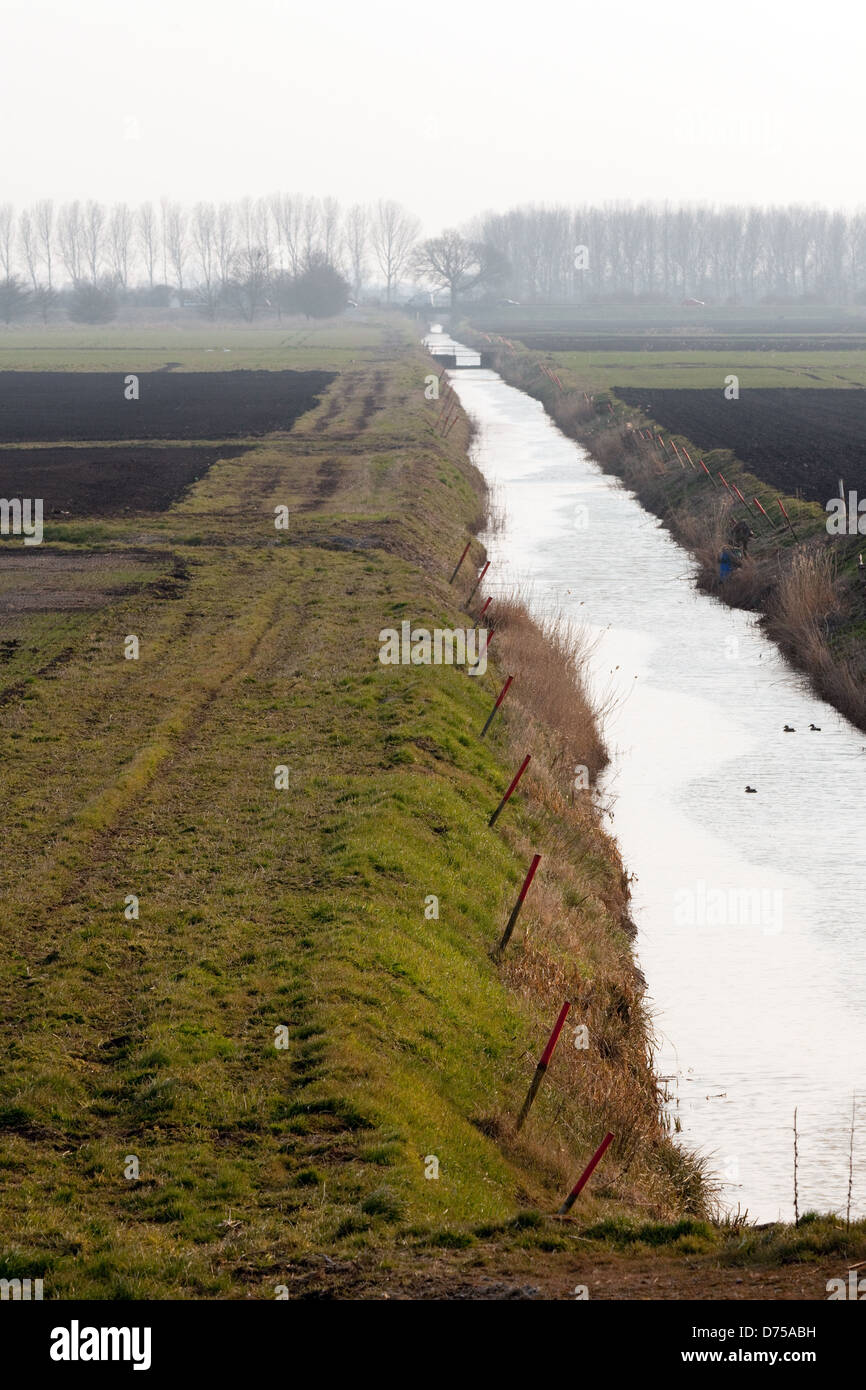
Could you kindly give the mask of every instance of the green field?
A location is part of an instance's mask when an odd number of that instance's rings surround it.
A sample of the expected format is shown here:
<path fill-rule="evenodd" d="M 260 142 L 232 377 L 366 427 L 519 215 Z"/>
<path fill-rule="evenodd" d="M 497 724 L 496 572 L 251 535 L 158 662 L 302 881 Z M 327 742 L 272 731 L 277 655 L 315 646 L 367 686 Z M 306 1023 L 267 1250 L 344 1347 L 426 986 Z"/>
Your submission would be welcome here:
<path fill-rule="evenodd" d="M 866 387 L 866 350 L 786 352 L 737 352 L 732 350 L 683 352 L 667 352 L 655 349 L 638 352 L 538 352 L 536 356 L 559 372 L 563 366 L 581 383 L 581 389 L 593 392 L 613 390 L 618 386 L 671 388 L 724 389 L 726 376 L 738 375 L 741 390 L 759 387 Z"/>
<path fill-rule="evenodd" d="M 378 360 L 382 355 L 408 343 L 414 336 L 410 322 L 400 315 L 372 317 L 361 313 L 354 319 L 317 323 L 300 318 L 286 318 L 282 325 L 182 323 L 147 324 L 115 323 L 91 327 L 67 325 L 42 328 L 0 329 L 0 370 L 108 371 L 141 372 L 162 368 L 169 362 L 178 364 L 172 370 L 199 371 L 253 369 L 337 370 Z"/>

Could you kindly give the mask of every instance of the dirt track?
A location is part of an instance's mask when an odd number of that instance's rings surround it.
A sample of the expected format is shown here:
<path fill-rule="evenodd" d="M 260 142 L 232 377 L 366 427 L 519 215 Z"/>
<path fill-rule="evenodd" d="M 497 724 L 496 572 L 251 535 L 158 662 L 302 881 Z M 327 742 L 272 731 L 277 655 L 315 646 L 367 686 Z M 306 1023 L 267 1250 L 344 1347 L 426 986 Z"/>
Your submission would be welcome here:
<path fill-rule="evenodd" d="M 381 1270 L 371 1255 L 352 1261 L 314 1260 L 296 1267 L 287 1281 L 291 1297 L 305 1299 L 370 1299 L 477 1301 L 572 1300 L 578 1285 L 584 1286 L 591 1301 L 676 1301 L 827 1300 L 827 1279 L 847 1276 L 844 1260 L 747 1268 L 724 1265 L 709 1257 L 624 1256 L 602 1253 L 583 1256 L 516 1251 L 506 1255 L 491 1250 L 483 1255 L 453 1255 L 442 1251 L 406 1256 Z"/>

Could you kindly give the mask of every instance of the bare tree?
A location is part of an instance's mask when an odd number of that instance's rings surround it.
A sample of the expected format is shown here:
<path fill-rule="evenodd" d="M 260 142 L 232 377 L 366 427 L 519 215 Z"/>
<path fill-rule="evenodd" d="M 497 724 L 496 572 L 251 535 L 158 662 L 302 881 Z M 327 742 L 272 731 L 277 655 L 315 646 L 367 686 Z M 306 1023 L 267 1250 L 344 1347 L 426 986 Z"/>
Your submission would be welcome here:
<path fill-rule="evenodd" d="M 182 292 L 184 287 L 184 268 L 188 252 L 187 229 L 187 215 L 179 203 L 169 201 L 165 206 L 165 234 L 166 247 L 178 290 Z"/>
<path fill-rule="evenodd" d="M 130 257 L 133 238 L 133 218 L 127 203 L 118 203 L 112 208 L 108 224 L 108 238 L 111 263 L 113 274 L 118 283 L 125 289 L 128 283 Z"/>
<path fill-rule="evenodd" d="M 220 281 L 222 285 L 226 285 L 230 279 L 237 252 L 237 239 L 235 209 L 231 203 L 223 202 L 218 209 L 215 234 L 216 238 L 215 251 Z"/>
<path fill-rule="evenodd" d="M 50 296 L 53 288 L 53 248 L 54 226 L 54 207 L 52 199 L 41 199 L 34 206 L 34 217 L 40 250 L 41 259 L 46 269 L 47 290 Z"/>
<path fill-rule="evenodd" d="M 154 271 L 157 254 L 157 228 L 155 212 L 152 203 L 146 202 L 138 207 L 136 218 L 138 241 L 150 290 L 154 288 Z"/>
<path fill-rule="evenodd" d="M 468 239 L 455 229 L 448 229 L 440 237 L 427 240 L 418 247 L 412 259 L 417 274 L 450 291 L 452 323 L 457 312 L 460 297 L 482 283 L 495 281 L 504 275 L 507 264 L 499 251 L 484 242 Z"/>
<path fill-rule="evenodd" d="M 247 197 L 241 200 L 238 209 L 240 244 L 236 259 L 235 274 L 235 296 L 238 306 L 246 319 L 251 322 L 266 300 L 270 274 L 269 222 L 266 208 Z"/>
<path fill-rule="evenodd" d="M 105 238 L 106 213 L 103 205 L 90 199 L 85 206 L 82 228 L 82 242 L 84 255 L 91 282 L 96 284 L 101 272 Z"/>
<path fill-rule="evenodd" d="M 271 200 L 272 213 L 276 227 L 281 257 L 285 254 L 288 269 L 293 276 L 297 276 L 301 269 L 301 228 L 304 200 L 300 195 L 276 194 Z"/>
<path fill-rule="evenodd" d="M 326 195 L 321 201 L 321 212 L 320 216 L 321 226 L 320 245 L 319 249 L 326 262 L 334 266 L 338 258 L 340 249 L 339 239 L 341 214 L 340 205 L 337 199 Z"/>
<path fill-rule="evenodd" d="M 350 279 L 353 295 L 357 298 L 360 294 L 362 285 L 365 277 L 369 227 L 369 215 L 367 207 L 357 203 L 348 209 L 345 219 L 343 234 L 346 258 L 350 272 Z"/>
<path fill-rule="evenodd" d="M 215 311 L 218 288 L 217 275 L 217 215 L 213 202 L 199 202 L 194 207 L 190 227 L 192 243 L 197 257 L 201 275 L 201 287 L 207 312 L 212 317 Z"/>
<path fill-rule="evenodd" d="M 83 264 L 83 229 L 80 203 L 76 200 L 61 207 L 58 218 L 58 242 L 62 262 L 73 284 L 78 284 L 82 278 Z"/>
<path fill-rule="evenodd" d="M 407 266 L 421 226 L 416 218 L 398 203 L 392 200 L 378 200 L 372 222 L 371 235 L 372 247 L 386 286 L 386 302 L 390 303 L 393 292 Z"/>
<path fill-rule="evenodd" d="M 13 272 L 14 246 L 14 206 L 9 202 L 0 204 L 0 269 L 2 269 L 4 280 L 9 280 Z"/>
<path fill-rule="evenodd" d="M 320 207 L 317 198 L 310 197 L 304 200 L 301 222 L 301 242 L 302 246 L 301 259 L 302 269 L 307 269 L 313 264 L 319 250 L 319 241 L 321 220 Z"/>
<path fill-rule="evenodd" d="M 38 256 L 36 232 L 33 214 L 30 209 L 24 209 L 21 213 L 19 219 L 19 240 L 24 260 L 34 291 L 38 288 Z"/>

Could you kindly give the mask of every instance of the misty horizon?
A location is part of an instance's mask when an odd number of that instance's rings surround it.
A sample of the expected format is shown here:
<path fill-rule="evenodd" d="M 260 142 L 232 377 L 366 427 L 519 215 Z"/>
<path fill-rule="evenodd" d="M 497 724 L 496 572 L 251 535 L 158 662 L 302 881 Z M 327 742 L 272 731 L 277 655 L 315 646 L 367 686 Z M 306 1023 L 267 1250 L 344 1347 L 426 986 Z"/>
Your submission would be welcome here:
<path fill-rule="evenodd" d="M 838 2 L 822 8 L 822 25 L 736 1 L 720 10 L 698 10 L 681 0 L 595 12 L 567 7 L 547 11 L 537 25 L 521 25 L 486 0 L 461 15 L 452 34 L 390 0 L 375 0 L 361 8 L 339 4 L 320 14 L 267 0 L 251 0 L 242 14 L 192 0 L 182 8 L 155 0 L 141 16 L 100 0 L 84 0 L 71 13 L 56 0 L 12 0 L 6 9 L 3 75 L 8 135 L 1 198 L 22 207 L 50 193 L 62 202 L 80 195 L 108 202 L 166 198 L 190 203 L 288 186 L 354 203 L 391 197 L 414 211 L 428 236 L 486 210 L 501 211 L 517 202 L 562 204 L 618 201 L 855 207 L 863 200 L 850 174 L 859 167 L 859 112 L 863 41 Z"/>

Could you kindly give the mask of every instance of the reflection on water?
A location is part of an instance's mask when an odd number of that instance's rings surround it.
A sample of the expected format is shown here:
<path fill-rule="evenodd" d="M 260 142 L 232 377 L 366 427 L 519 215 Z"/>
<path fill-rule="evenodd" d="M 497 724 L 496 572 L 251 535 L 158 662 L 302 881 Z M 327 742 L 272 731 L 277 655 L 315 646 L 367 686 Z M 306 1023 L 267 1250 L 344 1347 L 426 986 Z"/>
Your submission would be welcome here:
<path fill-rule="evenodd" d="M 637 945 L 661 1044 L 658 1059 L 684 1139 L 712 1157 L 726 1203 L 746 1207 L 758 1221 L 793 1217 L 793 1111 L 798 1106 L 800 1211 L 846 1209 L 852 1093 L 857 1090 L 853 1211 L 866 1213 L 866 934 L 862 792 L 866 781 L 866 737 L 808 692 L 747 614 L 731 610 L 694 590 L 691 559 L 636 500 L 557 430 L 539 403 L 484 369 L 450 376 L 477 429 L 472 455 L 504 508 L 503 526 L 485 539 L 492 562 L 484 589 L 493 595 L 521 584 L 537 610 L 579 620 L 597 639 L 591 668 L 596 688 L 619 697 L 604 729 L 612 757 L 601 794 L 633 882 Z"/>

